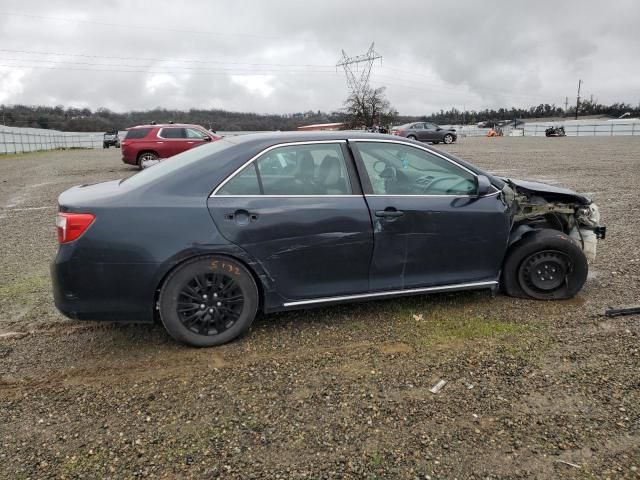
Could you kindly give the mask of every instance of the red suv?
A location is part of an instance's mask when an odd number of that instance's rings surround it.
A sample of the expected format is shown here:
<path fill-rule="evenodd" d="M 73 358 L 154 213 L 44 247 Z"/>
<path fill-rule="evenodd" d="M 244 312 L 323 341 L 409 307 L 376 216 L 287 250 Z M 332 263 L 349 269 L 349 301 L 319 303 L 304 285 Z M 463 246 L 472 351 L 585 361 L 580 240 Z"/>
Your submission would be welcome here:
<path fill-rule="evenodd" d="M 213 141 L 219 140 L 221 137 L 215 135 L 198 125 L 184 124 L 157 124 L 155 125 L 145 125 L 128 128 L 125 138 L 121 141 L 122 159 L 124 163 L 141 167 L 144 162 L 168 158 L 191 148 Z"/>

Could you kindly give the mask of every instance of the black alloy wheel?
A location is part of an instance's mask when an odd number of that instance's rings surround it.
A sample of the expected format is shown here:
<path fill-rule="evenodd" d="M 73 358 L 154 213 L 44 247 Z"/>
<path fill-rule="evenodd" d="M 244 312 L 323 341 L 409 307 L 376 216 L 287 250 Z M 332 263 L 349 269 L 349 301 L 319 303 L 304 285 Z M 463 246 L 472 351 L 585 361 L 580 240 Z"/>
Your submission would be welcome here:
<path fill-rule="evenodd" d="M 179 341 L 195 346 L 212 346 L 228 342 L 245 332 L 250 326 L 256 314 L 258 303 L 258 291 L 253 277 L 241 263 L 225 257 L 207 256 L 187 261 L 170 274 L 161 290 L 159 303 L 161 320 L 170 335 Z"/>

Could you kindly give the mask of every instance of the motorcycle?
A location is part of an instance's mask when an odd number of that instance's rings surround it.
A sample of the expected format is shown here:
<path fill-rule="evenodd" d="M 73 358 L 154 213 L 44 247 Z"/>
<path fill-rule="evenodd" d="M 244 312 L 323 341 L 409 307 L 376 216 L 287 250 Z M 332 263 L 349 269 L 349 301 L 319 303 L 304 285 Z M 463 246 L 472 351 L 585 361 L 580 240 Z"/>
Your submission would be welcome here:
<path fill-rule="evenodd" d="M 563 137 L 567 135 L 563 126 L 555 127 L 554 126 L 547 128 L 545 131 L 545 136 L 548 137 Z"/>

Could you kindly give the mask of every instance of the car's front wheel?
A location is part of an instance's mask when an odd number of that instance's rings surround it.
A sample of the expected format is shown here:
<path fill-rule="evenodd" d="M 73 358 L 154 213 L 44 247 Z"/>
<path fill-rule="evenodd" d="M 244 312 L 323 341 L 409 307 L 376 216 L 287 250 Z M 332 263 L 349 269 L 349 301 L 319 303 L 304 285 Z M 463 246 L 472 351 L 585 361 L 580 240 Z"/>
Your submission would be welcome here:
<path fill-rule="evenodd" d="M 513 246 L 508 253 L 503 267 L 502 278 L 502 285 L 507 294 L 518 297 L 532 298 L 542 300 L 568 299 L 574 297 L 581 289 L 586 281 L 588 270 L 587 260 L 581 248 L 569 237 L 562 232 L 550 229 L 544 229 L 530 234 Z"/>
<path fill-rule="evenodd" d="M 453 135 L 449 134 L 447 134 L 443 137 L 443 141 L 445 144 L 449 144 L 453 143 L 454 139 Z"/>
<path fill-rule="evenodd" d="M 230 341 L 246 332 L 253 321 L 258 307 L 258 290 L 252 275 L 242 264 L 229 258 L 216 256 L 206 256 L 185 262 L 170 274 L 162 287 L 159 300 L 160 319 L 168 332 L 175 340 L 197 347 L 208 347 L 222 344 Z"/>

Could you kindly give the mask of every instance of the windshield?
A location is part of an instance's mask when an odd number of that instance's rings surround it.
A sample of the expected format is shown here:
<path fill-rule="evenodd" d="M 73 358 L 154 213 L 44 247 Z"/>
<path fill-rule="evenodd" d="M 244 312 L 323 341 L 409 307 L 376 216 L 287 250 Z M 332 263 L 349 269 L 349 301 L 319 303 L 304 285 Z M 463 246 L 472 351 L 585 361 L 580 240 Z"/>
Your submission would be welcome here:
<path fill-rule="evenodd" d="M 236 145 L 226 140 L 218 140 L 209 144 L 197 147 L 164 160 L 157 164 L 141 171 L 123 180 L 122 183 L 126 183 L 127 186 L 139 186 L 151 183 L 160 178 L 170 175 L 179 170 L 199 161 L 204 158 Z"/>

